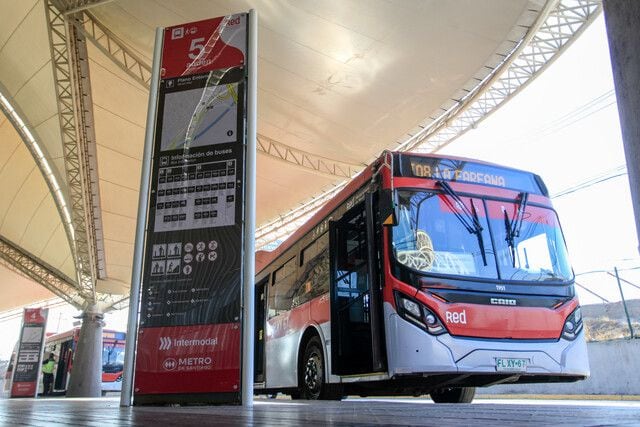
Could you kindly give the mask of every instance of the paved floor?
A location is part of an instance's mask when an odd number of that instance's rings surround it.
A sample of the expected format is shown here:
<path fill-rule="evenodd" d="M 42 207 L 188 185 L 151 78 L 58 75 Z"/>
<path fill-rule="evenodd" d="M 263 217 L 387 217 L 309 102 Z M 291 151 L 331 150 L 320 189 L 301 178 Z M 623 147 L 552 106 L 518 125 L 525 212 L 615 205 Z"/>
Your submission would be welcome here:
<path fill-rule="evenodd" d="M 586 426 L 619 425 L 640 425 L 640 402 L 548 401 L 538 401 L 477 400 L 472 404 L 456 405 L 428 403 L 427 399 L 351 399 L 341 402 L 293 402 L 289 400 L 277 400 L 256 399 L 253 409 L 241 407 L 146 407 L 120 408 L 118 398 L 88 399 L 51 398 L 51 399 L 0 400 L 0 425 L 18 425 L 41 426 L 65 425 L 100 426 L 118 425 L 193 426 L 213 425 L 220 426 L 309 426 L 332 425 L 340 426 L 399 425 L 467 426 L 472 425 L 492 426 L 501 425 L 575 425 Z"/>

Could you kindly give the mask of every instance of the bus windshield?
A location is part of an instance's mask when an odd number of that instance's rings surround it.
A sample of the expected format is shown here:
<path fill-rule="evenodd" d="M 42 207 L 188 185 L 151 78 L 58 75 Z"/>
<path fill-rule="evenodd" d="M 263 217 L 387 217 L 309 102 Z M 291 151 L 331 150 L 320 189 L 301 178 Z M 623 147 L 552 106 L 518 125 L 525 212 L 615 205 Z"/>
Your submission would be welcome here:
<path fill-rule="evenodd" d="M 102 360 L 103 364 L 103 372 L 109 373 L 122 371 L 124 364 L 124 345 L 119 345 L 114 344 L 110 345 L 105 345 L 103 348 L 103 356 Z"/>
<path fill-rule="evenodd" d="M 573 277 L 573 273 L 568 261 L 567 251 L 555 212 L 551 209 L 535 206 L 527 206 L 523 210 L 521 223 L 515 227 L 509 228 L 518 216 L 519 203 L 515 203 L 492 201 L 486 201 L 496 248 L 496 252 L 501 278 L 505 280 L 528 281 L 570 281 Z"/>
<path fill-rule="evenodd" d="M 517 202 L 501 202 L 429 191 L 398 190 L 398 225 L 393 228 L 393 252 L 397 262 L 419 272 L 430 274 L 462 276 L 476 278 L 515 281 L 567 281 L 572 279 L 572 272 L 567 260 L 567 253 L 555 214 L 552 210 L 535 206 L 526 206 Z M 518 226 L 517 233 L 513 232 L 514 224 Z"/>

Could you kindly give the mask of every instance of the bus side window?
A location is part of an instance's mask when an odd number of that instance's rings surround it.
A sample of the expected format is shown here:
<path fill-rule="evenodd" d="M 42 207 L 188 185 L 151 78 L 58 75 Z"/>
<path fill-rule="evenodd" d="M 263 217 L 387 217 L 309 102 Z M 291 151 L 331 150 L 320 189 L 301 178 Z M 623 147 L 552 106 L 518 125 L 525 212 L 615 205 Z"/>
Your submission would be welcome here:
<path fill-rule="evenodd" d="M 275 272 L 271 274 L 271 284 L 268 290 L 267 303 L 268 317 L 269 319 L 277 315 L 277 311 L 275 305 L 276 286 L 275 277 Z"/>
<path fill-rule="evenodd" d="M 302 304 L 324 293 L 328 292 L 329 288 L 329 255 L 328 251 L 329 239 L 328 233 L 325 233 L 302 250 L 301 255 L 301 268 L 299 276 L 296 281 L 294 295 L 292 303 L 292 308 Z"/>
<path fill-rule="evenodd" d="M 273 273 L 272 284 L 269 290 L 268 302 L 269 318 L 273 317 L 291 308 L 291 302 L 293 291 L 293 286 L 295 282 L 295 275 L 296 265 L 294 256 L 281 267 Z"/>

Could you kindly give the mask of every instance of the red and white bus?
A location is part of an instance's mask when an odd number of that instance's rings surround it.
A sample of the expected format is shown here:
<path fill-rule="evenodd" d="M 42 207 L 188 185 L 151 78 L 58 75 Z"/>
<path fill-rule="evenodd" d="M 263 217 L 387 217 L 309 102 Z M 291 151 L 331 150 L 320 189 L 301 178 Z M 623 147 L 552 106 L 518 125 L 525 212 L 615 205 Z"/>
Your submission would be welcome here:
<path fill-rule="evenodd" d="M 386 152 L 274 251 L 256 253 L 255 393 L 289 393 L 293 398 L 338 399 L 346 395 L 430 395 L 435 402 L 471 402 L 476 387 L 504 383 L 569 382 L 587 378 L 589 369 L 581 314 L 563 235 L 543 181 L 536 174 L 460 158 Z"/>
<path fill-rule="evenodd" d="M 45 341 L 44 354 L 46 358 L 50 353 L 54 353 L 57 364 L 54 373 L 53 393 L 65 393 L 72 373 L 73 360 L 79 338 L 80 328 L 75 328 L 68 331 L 48 336 Z M 119 392 L 121 389 L 123 368 L 124 364 L 125 333 L 111 330 L 103 330 L 102 375 L 102 392 L 114 391 Z"/>

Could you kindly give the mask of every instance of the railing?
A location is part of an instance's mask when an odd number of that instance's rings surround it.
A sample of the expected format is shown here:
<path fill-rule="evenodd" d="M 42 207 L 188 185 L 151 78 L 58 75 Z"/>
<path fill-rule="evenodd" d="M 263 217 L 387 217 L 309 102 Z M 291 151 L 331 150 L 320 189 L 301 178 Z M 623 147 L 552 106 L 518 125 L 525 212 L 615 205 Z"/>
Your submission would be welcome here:
<path fill-rule="evenodd" d="M 640 337 L 640 266 L 625 268 L 615 268 L 585 272 L 576 274 L 576 290 L 581 300 L 583 317 L 585 325 L 587 341 L 604 341 L 625 338 L 631 339 Z"/>

